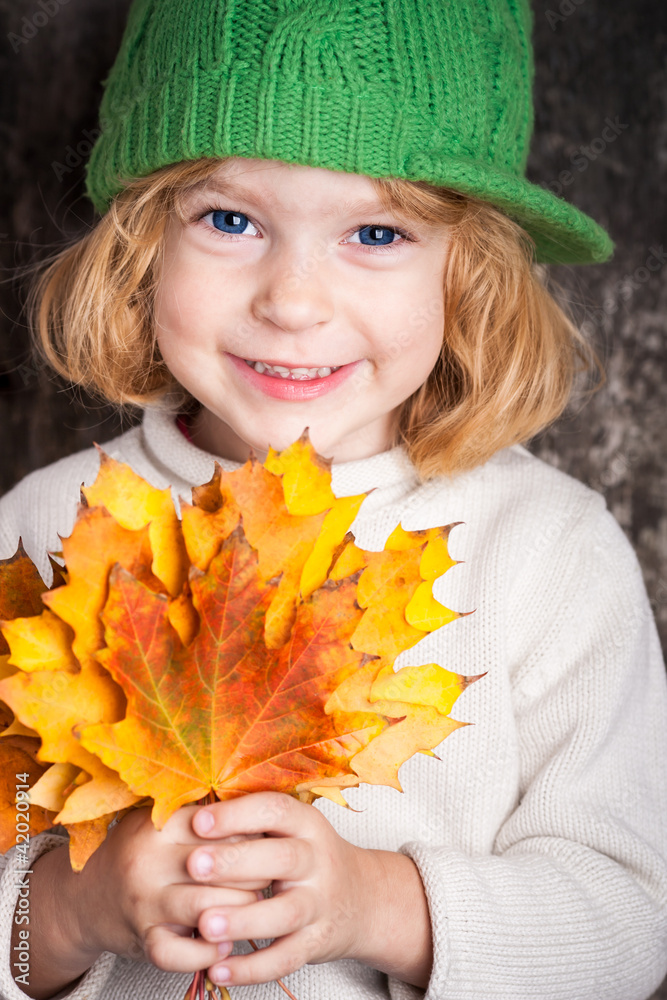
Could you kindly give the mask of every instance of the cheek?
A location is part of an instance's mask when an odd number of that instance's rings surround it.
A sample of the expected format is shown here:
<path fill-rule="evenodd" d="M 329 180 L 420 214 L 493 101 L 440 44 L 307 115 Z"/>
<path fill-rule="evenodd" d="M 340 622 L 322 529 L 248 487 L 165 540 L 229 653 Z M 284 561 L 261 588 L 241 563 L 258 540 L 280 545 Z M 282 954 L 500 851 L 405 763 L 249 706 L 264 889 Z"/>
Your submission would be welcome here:
<path fill-rule="evenodd" d="M 160 276 L 154 304 L 154 318 L 157 341 L 161 348 L 169 342 L 173 332 L 178 326 L 178 319 L 182 312 L 180 305 L 181 297 L 179 268 L 172 266 Z"/>
<path fill-rule="evenodd" d="M 189 285 L 173 281 L 156 304 L 155 322 L 156 340 L 164 362 L 175 377 L 182 382 L 190 380 L 196 372 L 200 376 L 214 368 L 221 346 L 220 309 L 214 310 L 201 294 L 195 294 Z"/>
<path fill-rule="evenodd" d="M 205 290 L 196 277 L 176 268 L 161 284 L 160 289 L 156 297 L 156 328 L 167 335 L 186 335 L 205 322 L 208 310 L 208 303 L 205 297 Z"/>
<path fill-rule="evenodd" d="M 392 341 L 384 347 L 384 362 L 393 368 L 395 378 L 413 391 L 425 381 L 433 369 L 441 353 L 444 333 L 444 313 L 442 287 L 435 289 L 430 287 L 427 294 L 417 295 L 411 300 L 416 304 L 409 309 L 403 311 L 398 325 L 394 317 L 394 335 Z"/>
<path fill-rule="evenodd" d="M 420 352 L 425 373 L 425 377 L 430 373 L 437 361 L 442 349 L 444 334 L 445 317 L 444 306 L 444 290 L 442 277 L 439 272 L 424 287 L 419 307 L 415 312 L 412 327 L 412 335 L 411 342 Z"/>
<path fill-rule="evenodd" d="M 429 374 L 437 362 L 441 354 L 444 340 L 444 313 L 441 308 L 440 318 L 429 323 L 428 327 L 424 330 L 423 347 L 423 353 L 428 369 Z"/>

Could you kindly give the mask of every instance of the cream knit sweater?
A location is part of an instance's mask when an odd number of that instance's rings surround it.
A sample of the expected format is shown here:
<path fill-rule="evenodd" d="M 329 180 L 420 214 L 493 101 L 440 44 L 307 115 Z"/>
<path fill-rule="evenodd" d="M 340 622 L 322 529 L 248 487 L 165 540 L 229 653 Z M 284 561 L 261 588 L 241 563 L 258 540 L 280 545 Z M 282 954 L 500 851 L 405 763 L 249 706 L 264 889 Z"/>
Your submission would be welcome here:
<path fill-rule="evenodd" d="M 453 733 L 440 748 L 441 760 L 418 755 L 401 768 L 402 794 L 390 788 L 364 786 L 347 794 L 354 812 L 321 800 L 318 805 L 342 835 L 358 845 L 405 852 L 418 864 L 430 906 L 435 960 L 426 1000 L 646 1000 L 667 972 L 667 684 L 654 622 L 636 558 L 601 496 L 531 456 L 523 447 L 501 451 L 485 465 L 452 481 L 440 479 L 421 486 L 402 449 L 333 467 L 333 490 L 341 496 L 376 488 L 363 505 L 353 529 L 362 548 L 380 549 L 397 522 L 412 530 L 459 521 L 449 540 L 453 557 L 462 561 L 437 582 L 434 594 L 450 608 L 475 612 L 433 633 L 401 657 L 397 664 L 437 662 L 464 675 L 488 673 L 459 697 L 453 715 L 471 724 Z M 19 535 L 44 574 L 49 575 L 44 553 L 71 530 L 80 485 L 94 480 L 98 459 L 91 448 L 29 476 L 0 502 L 0 558 L 14 553 Z M 105 449 L 159 487 L 172 485 L 177 498 L 211 477 L 214 458 L 185 441 L 168 416 L 149 410 L 143 424 L 110 442 Z M 79 1000 L 181 1000 L 190 977 L 105 953 L 66 997 Z M 305 967 L 287 979 L 298 1000 L 415 1000 L 425 993 L 351 960 Z M 8 1000 L 26 997 L 11 975 L 9 941 L 17 893 L 15 848 L 5 856 L 0 909 L 0 993 Z M 283 996 L 275 983 L 231 990 L 236 1000 Z M 42 834 L 32 839 L 32 858 L 64 842 L 57 834 Z"/>

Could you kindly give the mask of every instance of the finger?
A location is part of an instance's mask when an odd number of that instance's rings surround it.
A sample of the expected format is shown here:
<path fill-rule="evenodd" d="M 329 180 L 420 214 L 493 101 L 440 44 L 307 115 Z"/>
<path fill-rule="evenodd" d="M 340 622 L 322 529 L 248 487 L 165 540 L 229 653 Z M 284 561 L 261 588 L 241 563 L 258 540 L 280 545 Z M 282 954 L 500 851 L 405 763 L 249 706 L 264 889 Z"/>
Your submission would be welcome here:
<path fill-rule="evenodd" d="M 192 844 L 198 842 L 198 836 L 192 825 L 192 820 L 201 807 L 195 804 L 182 806 L 175 810 L 164 824 L 159 832 L 169 841 L 182 844 Z"/>
<path fill-rule="evenodd" d="M 212 944 L 199 937 L 195 938 L 183 935 L 170 927 L 162 925 L 155 925 L 147 931 L 144 943 L 146 957 L 157 967 L 168 972 L 193 972 L 206 968 L 211 964 L 227 957 L 234 946 L 231 942 Z"/>
<path fill-rule="evenodd" d="M 208 968 L 208 975 L 212 982 L 222 985 L 245 985 L 269 982 L 284 978 L 299 969 L 308 962 L 309 958 L 306 942 L 299 932 L 279 939 L 268 947 L 249 954 L 235 956 L 225 959 L 219 959 Z"/>
<path fill-rule="evenodd" d="M 202 806 L 196 805 L 182 806 L 175 810 L 157 833 L 168 842 L 194 845 L 200 841 L 200 836 L 195 830 L 192 822 L 193 818 L 200 810 Z M 144 812 L 153 827 L 150 809 L 144 808 Z"/>
<path fill-rule="evenodd" d="M 202 875 L 195 877 L 192 866 L 193 862 L 188 863 L 190 857 L 196 844 L 188 845 L 170 845 L 170 849 L 162 853 L 160 857 L 161 865 L 160 880 L 162 884 L 192 884 L 210 881 Z M 243 883 L 236 880 L 233 888 L 252 891 L 266 888 L 270 883 L 270 879 L 263 879 L 256 877 L 256 873 L 252 873 L 251 877 Z M 199 839 L 198 845 L 206 844 L 204 850 L 207 854 L 223 842 L 218 842 L 214 845 Z M 220 884 L 224 884 L 224 880 L 220 879 Z M 245 843 L 244 837 L 241 843 Z"/>
<path fill-rule="evenodd" d="M 256 892 L 232 888 L 193 884 L 180 886 L 170 886 L 167 891 L 163 892 L 159 901 L 155 923 L 182 925 L 191 929 L 197 926 L 202 914 L 212 908 L 222 908 L 230 912 L 238 906 L 249 906 L 258 901 Z"/>
<path fill-rule="evenodd" d="M 232 845 L 213 845 L 196 848 L 187 860 L 187 872 L 196 880 L 208 883 L 235 884 L 257 879 L 292 881 L 306 878 L 312 870 L 313 850 L 309 840 L 289 837 L 273 837 L 240 842 Z"/>
<path fill-rule="evenodd" d="M 276 792 L 257 792 L 222 802 L 218 802 L 199 807 L 192 820 L 193 831 L 204 838 L 217 838 L 240 834 L 263 833 L 286 836 L 301 836 L 321 815 L 310 806 L 297 800 L 292 796 Z"/>
<path fill-rule="evenodd" d="M 312 923 L 317 915 L 317 904 L 313 892 L 303 888 L 295 888 L 272 898 L 232 909 L 214 907 L 203 912 L 199 919 L 198 928 L 201 935 L 210 942 L 279 938 L 295 932 Z"/>

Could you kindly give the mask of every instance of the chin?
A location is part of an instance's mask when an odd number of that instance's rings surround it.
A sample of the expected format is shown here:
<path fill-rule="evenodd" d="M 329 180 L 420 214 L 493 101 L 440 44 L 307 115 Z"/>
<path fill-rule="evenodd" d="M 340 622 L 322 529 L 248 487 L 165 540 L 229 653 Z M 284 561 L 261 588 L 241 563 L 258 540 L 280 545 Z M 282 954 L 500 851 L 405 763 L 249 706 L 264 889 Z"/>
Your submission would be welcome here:
<path fill-rule="evenodd" d="M 243 434 L 240 427 L 236 432 L 248 446 L 258 453 L 267 451 L 269 446 L 278 451 L 283 450 L 301 437 L 307 426 L 311 442 L 315 438 L 326 443 L 331 438 L 327 435 L 322 435 L 318 433 L 315 423 L 304 418 L 285 421 L 275 420 L 262 421 L 259 427 L 246 427 Z"/>
<path fill-rule="evenodd" d="M 250 446 L 259 457 L 260 454 L 265 455 L 270 447 L 279 452 L 286 449 L 297 440 L 299 439 L 306 429 L 306 425 L 292 431 L 283 431 L 275 430 L 264 436 L 255 440 Z M 308 429 L 309 439 L 318 452 L 326 456 L 326 440 L 323 446 L 325 450 L 322 450 L 318 444 L 319 437 L 316 435 L 314 440 L 310 429 Z"/>

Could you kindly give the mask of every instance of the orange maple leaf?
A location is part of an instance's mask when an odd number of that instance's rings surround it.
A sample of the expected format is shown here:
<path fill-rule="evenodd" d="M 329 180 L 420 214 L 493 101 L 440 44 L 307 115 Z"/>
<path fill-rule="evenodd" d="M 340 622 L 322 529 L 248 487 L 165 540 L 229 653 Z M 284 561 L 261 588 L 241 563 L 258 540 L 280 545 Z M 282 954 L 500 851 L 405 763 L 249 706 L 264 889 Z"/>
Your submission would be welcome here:
<path fill-rule="evenodd" d="M 8 559 L 0 562 L 0 620 L 7 620 L 22 616 L 39 615 L 43 608 L 40 595 L 47 589 L 34 565 L 25 552 L 21 539 L 19 539 L 16 553 Z M 9 654 L 9 647 L 5 638 L 0 633 L 0 655 Z"/>
<path fill-rule="evenodd" d="M 348 763 L 376 732 L 377 726 L 341 732 L 323 708 L 332 690 L 359 667 L 364 655 L 352 649 L 348 642 L 363 612 L 356 605 L 354 583 L 348 580 L 319 590 L 299 607 L 289 640 L 279 649 L 269 649 L 264 641 L 264 619 L 277 587 L 261 581 L 257 555 L 239 528 L 226 540 L 206 573 L 195 570 L 190 578 L 194 603 L 202 623 L 194 642 L 184 648 L 166 619 L 166 602 L 122 570 L 114 570 L 104 616 L 107 646 L 99 658 L 128 695 L 127 718 L 112 725 L 87 726 L 79 732 L 82 744 L 120 774 L 135 793 L 154 797 L 153 819 L 159 828 L 177 807 L 213 791 L 220 800 L 253 791 L 271 789 L 293 793 L 302 783 L 330 776 L 353 775 Z"/>
<path fill-rule="evenodd" d="M 80 868 L 104 836 L 111 818 L 151 799 L 155 824 L 160 828 L 175 809 L 211 793 L 221 800 L 261 789 L 281 790 L 309 801 L 322 795 L 344 804 L 341 791 L 364 782 L 399 786 L 397 769 L 415 752 L 429 753 L 461 723 L 448 716 L 455 699 L 473 680 L 432 664 L 393 671 L 395 658 L 433 630 L 462 615 L 444 607 L 433 597 L 433 581 L 454 564 L 446 549 L 450 526 L 412 533 L 398 525 L 381 553 L 359 550 L 349 530 L 365 495 L 337 499 L 331 490 L 330 463 L 316 454 L 305 435 L 282 453 L 270 452 L 263 466 L 253 459 L 231 474 L 217 467 L 211 482 L 193 490 L 193 504 L 183 504 L 179 522 L 168 490 L 154 489 L 129 468 L 103 455 L 96 483 L 87 489 L 71 537 L 62 541 L 67 581 L 36 597 L 49 607 L 37 613 L 34 593 L 29 611 L 9 608 L 1 627 L 12 654 L 0 659 L 0 693 L 27 731 L 41 738 L 38 761 L 52 762 L 31 788 L 32 800 L 69 828 L 73 866 Z"/>
<path fill-rule="evenodd" d="M 46 770 L 47 765 L 40 763 L 35 759 L 40 740 L 32 737 L 16 735 L 4 737 L 0 742 L 0 853 L 4 853 L 15 845 L 29 844 L 29 838 L 53 826 L 55 814 L 41 807 L 30 806 L 25 812 L 17 810 L 18 802 L 21 810 L 24 805 L 26 792 Z"/>

